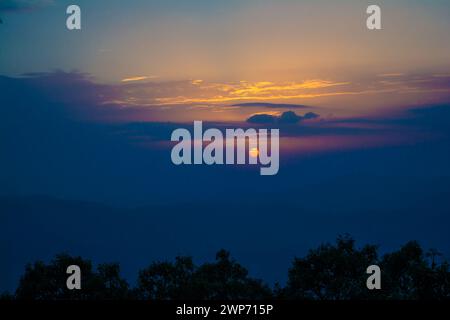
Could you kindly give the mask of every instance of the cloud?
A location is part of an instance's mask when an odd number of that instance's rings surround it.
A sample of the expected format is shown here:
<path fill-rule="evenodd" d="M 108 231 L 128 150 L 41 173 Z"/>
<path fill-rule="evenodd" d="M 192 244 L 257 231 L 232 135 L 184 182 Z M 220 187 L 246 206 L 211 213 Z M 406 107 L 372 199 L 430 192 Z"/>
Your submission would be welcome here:
<path fill-rule="evenodd" d="M 297 109 L 312 108 L 310 107 L 305 105 L 295 104 L 286 104 L 278 103 L 258 102 L 253 102 L 249 103 L 243 103 L 231 105 L 234 107 L 259 107 L 277 109 L 275 108 L 285 109 L 283 108 L 290 109 Z"/>
<path fill-rule="evenodd" d="M 277 123 L 280 124 L 295 124 L 303 120 L 308 120 L 315 119 L 320 117 L 319 115 L 312 112 L 307 113 L 303 116 L 298 115 L 292 111 L 286 111 L 279 116 L 263 113 L 253 115 L 249 118 L 247 120 L 248 123 L 267 124 Z"/>
<path fill-rule="evenodd" d="M 84 119 L 121 122 L 128 121 L 190 121 L 194 119 L 202 119 L 206 121 L 245 121 L 257 114 L 267 114 L 278 119 L 283 111 L 294 111 L 309 107 L 303 104 L 275 103 L 260 101 L 245 103 L 239 103 L 235 105 L 216 103 L 159 104 L 159 100 L 165 97 L 175 97 L 179 95 L 204 97 L 205 99 L 220 92 L 224 96 L 235 89 L 231 84 L 200 82 L 193 84 L 193 80 L 169 81 L 131 81 L 112 84 L 103 84 L 95 82 L 89 75 L 75 72 L 70 73 L 60 72 L 26 74 L 19 78 L 9 78 L 10 83 L 20 83 L 47 97 L 52 106 L 57 103 L 69 106 L 65 112 L 81 115 Z M 448 91 L 450 87 L 449 78 L 442 77 L 434 78 L 422 76 L 409 76 L 404 79 L 400 76 L 400 84 L 381 84 L 377 81 L 380 87 L 388 88 L 393 87 L 394 92 L 409 92 L 421 90 L 429 92 L 439 90 Z M 287 114 L 281 119 L 281 123 L 297 123 L 297 118 Z M 300 121 L 316 118 L 318 114 L 310 113 L 298 115 Z M 271 118 L 258 116 L 249 121 L 271 123 Z M 329 110 L 316 108 L 311 110 L 321 110 L 322 114 L 329 114 Z M 442 103 L 438 100 L 431 100 L 430 104 Z M 1 92 L 6 93 L 10 89 L 6 89 Z M 16 94 L 18 98 L 22 99 L 20 94 Z M 430 79 L 434 81 L 424 81 Z"/>
<path fill-rule="evenodd" d="M 442 76 L 438 77 L 427 75 L 407 75 L 383 78 L 375 76 L 366 80 L 353 83 L 324 80 L 308 80 L 300 82 L 249 82 L 245 81 L 231 82 L 210 82 L 203 80 L 194 80 L 190 79 L 171 81 L 145 81 L 153 77 L 146 75 L 133 75 L 122 79 L 120 83 L 114 85 L 114 95 L 105 94 L 102 99 L 104 105 L 116 105 L 122 108 L 131 107 L 196 106 L 201 105 L 232 108 L 240 108 L 293 109 L 312 108 L 308 105 L 303 103 L 305 99 L 319 99 L 315 103 L 316 107 L 325 104 L 331 105 L 341 97 L 345 99 L 354 99 L 363 104 L 372 104 L 378 97 L 382 98 L 387 95 L 402 94 L 401 98 L 397 95 L 401 101 L 396 103 L 403 106 L 417 100 L 417 95 L 433 98 L 433 103 L 440 103 L 450 92 L 450 78 Z M 362 99 L 366 95 L 375 96 L 368 99 Z"/>
<path fill-rule="evenodd" d="M 302 119 L 309 120 L 315 119 L 320 117 L 321 116 L 313 112 L 309 112 L 307 113 L 302 117 L 304 118 Z"/>
<path fill-rule="evenodd" d="M 224 83 L 188 82 L 189 86 L 185 91 L 177 90 L 180 94 L 176 96 L 160 97 L 155 100 L 159 104 L 184 104 L 207 103 L 213 104 L 234 102 L 253 101 L 263 101 L 284 100 L 304 98 L 310 98 L 348 94 L 352 94 L 352 92 L 340 91 L 326 91 L 339 86 L 346 86 L 350 84 L 349 82 L 337 82 L 326 80 L 307 80 L 300 82 L 272 82 L 266 81 L 252 82 L 244 81 Z M 195 86 L 195 90 L 191 89 Z"/>
<path fill-rule="evenodd" d="M 280 117 L 278 122 L 284 124 L 290 124 L 297 123 L 303 118 L 292 111 L 287 111 L 289 112 L 284 112 Z"/>
<path fill-rule="evenodd" d="M 141 81 L 149 79 L 149 77 L 147 76 L 136 76 L 134 77 L 130 77 L 122 79 L 121 82 L 130 82 Z"/>
<path fill-rule="evenodd" d="M 275 123 L 276 121 L 276 117 L 272 115 L 266 114 L 256 114 L 247 119 L 248 124 L 249 123 L 262 124 L 268 124 Z"/>
<path fill-rule="evenodd" d="M 13 12 L 31 10 L 38 9 L 44 7 L 45 7 L 54 3 L 54 0 L 2 0 L 0 3 L 0 12 Z"/>
<path fill-rule="evenodd" d="M 309 80 L 302 82 L 277 83 L 271 82 L 258 82 L 250 83 L 252 82 L 241 81 L 241 86 L 230 93 L 237 96 L 242 96 L 266 94 L 273 94 L 277 92 L 297 91 L 307 89 L 318 89 L 331 87 L 345 85 L 350 84 L 347 82 L 335 82 L 324 80 Z"/>

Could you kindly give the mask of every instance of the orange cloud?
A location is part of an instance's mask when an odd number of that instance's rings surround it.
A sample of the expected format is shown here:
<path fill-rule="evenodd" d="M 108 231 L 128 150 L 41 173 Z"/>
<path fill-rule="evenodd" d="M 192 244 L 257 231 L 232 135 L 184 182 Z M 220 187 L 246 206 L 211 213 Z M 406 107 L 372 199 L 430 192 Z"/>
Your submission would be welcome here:
<path fill-rule="evenodd" d="M 231 92 L 232 95 L 241 96 L 245 96 L 251 94 L 271 93 L 278 92 L 289 91 L 293 91 L 305 89 L 318 89 L 349 84 L 349 82 L 334 82 L 322 80 L 309 80 L 301 83 L 293 83 L 275 84 L 271 82 L 261 82 L 251 83 L 241 82 L 241 88 L 236 89 L 235 91 Z"/>
<path fill-rule="evenodd" d="M 155 77 L 141 76 L 136 76 L 134 77 L 130 77 L 122 79 L 121 82 L 130 82 L 141 81 L 146 80 L 150 78 L 154 78 Z"/>
<path fill-rule="evenodd" d="M 310 80 L 302 82 L 291 82 L 277 83 L 265 81 L 257 82 L 253 82 L 241 81 L 237 83 L 225 84 L 218 83 L 214 84 L 204 84 L 203 81 L 192 81 L 191 83 L 196 85 L 202 90 L 201 93 L 193 94 L 189 96 L 161 97 L 156 99 L 157 102 L 163 104 L 211 103 L 218 103 L 248 100 L 261 100 L 261 101 L 281 99 L 311 98 L 331 95 L 348 94 L 354 94 L 350 92 L 348 93 L 339 92 L 333 93 L 324 93 L 310 92 L 313 90 L 325 89 L 331 87 L 342 86 L 350 84 L 349 82 L 335 82 L 324 80 Z"/>
<path fill-rule="evenodd" d="M 304 99 L 317 99 L 317 102 L 322 104 L 326 102 L 328 106 L 341 104 L 346 110 L 350 110 L 349 101 L 351 100 L 354 105 L 372 107 L 384 104 L 392 98 L 392 93 L 397 93 L 395 103 L 401 105 L 417 100 L 419 96 L 443 96 L 449 93 L 450 89 L 445 78 L 427 75 L 402 76 L 398 74 L 385 74 L 383 78 L 378 74 L 371 79 L 350 82 L 316 79 L 296 82 L 292 81 L 261 81 L 209 82 L 202 80 L 186 80 L 162 82 L 128 83 L 116 96 L 107 99 L 105 103 L 117 104 L 125 106 L 143 106 L 191 105 L 195 106 L 202 105 L 217 106 L 242 102 L 269 102 L 294 101 L 300 104 Z M 137 81 L 146 79 L 143 77 L 129 77 L 122 82 Z M 372 95 L 377 97 L 367 99 L 366 95 Z M 215 113 L 223 110 L 215 108 Z M 337 97 L 345 97 L 338 100 Z"/>

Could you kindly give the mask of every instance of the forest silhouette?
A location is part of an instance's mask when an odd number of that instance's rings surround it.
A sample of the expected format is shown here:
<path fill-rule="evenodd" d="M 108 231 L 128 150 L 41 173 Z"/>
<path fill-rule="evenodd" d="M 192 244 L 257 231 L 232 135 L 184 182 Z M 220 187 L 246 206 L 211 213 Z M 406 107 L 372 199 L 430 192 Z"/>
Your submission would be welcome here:
<path fill-rule="evenodd" d="M 139 272 L 136 285 L 132 287 L 120 274 L 120 265 L 115 263 L 100 264 L 95 268 L 90 260 L 59 253 L 49 264 L 39 261 L 27 265 L 14 294 L 2 294 L 1 300 L 178 300 L 263 300 L 267 299 L 288 300 L 447 300 L 450 296 L 450 280 L 449 263 L 443 259 L 437 250 L 426 251 L 415 241 L 408 242 L 398 250 L 380 256 L 376 245 L 368 245 L 358 248 L 350 235 L 338 236 L 334 244 L 324 244 L 310 251 L 304 258 L 294 258 L 288 272 L 288 279 L 285 285 L 276 284 L 272 287 L 260 280 L 250 276 L 248 270 L 232 257 L 228 251 L 221 250 L 216 254 L 215 261 L 196 265 L 191 257 L 176 257 L 174 261 L 154 262 Z M 66 270 L 69 265 L 78 265 L 82 271 L 82 290 L 67 290 L 66 285 L 67 275 Z M 368 290 L 366 286 L 367 275 L 366 268 L 374 264 L 379 265 L 382 271 L 381 280 L 382 286 L 381 290 Z"/>

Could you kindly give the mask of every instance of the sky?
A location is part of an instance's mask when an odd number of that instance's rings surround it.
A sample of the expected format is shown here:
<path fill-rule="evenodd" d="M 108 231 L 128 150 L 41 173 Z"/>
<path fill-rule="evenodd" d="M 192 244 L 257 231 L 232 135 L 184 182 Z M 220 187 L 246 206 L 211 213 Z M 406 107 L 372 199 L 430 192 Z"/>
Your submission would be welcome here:
<path fill-rule="evenodd" d="M 415 104 L 436 103 L 448 98 L 448 79 L 450 74 L 449 9 L 446 1 L 380 1 L 383 31 L 368 31 L 365 24 L 368 1 L 189 1 L 134 1 L 129 6 L 120 1 L 78 1 L 82 11 L 82 31 L 72 32 L 65 28 L 65 9 L 70 3 L 66 1 L 31 1 L 3 1 L 2 14 L 4 22 L 0 31 L 2 42 L 0 69 L 3 75 L 16 76 L 32 72 L 75 71 L 88 74 L 97 83 L 122 84 L 125 92 L 111 101 L 117 104 L 162 105 L 203 105 L 220 106 L 255 100 L 306 104 L 326 108 L 326 112 L 345 116 L 379 113 L 380 109 Z M 238 120 L 238 116 L 231 113 L 226 117 Z"/>
<path fill-rule="evenodd" d="M 169 260 L 180 254 L 192 255 L 201 261 L 213 256 L 218 249 L 226 248 L 252 272 L 272 284 L 286 279 L 286 271 L 292 258 L 325 241 L 333 241 L 338 234 L 349 233 L 360 243 L 379 244 L 382 252 L 393 249 L 410 240 L 417 239 L 427 248 L 437 248 L 449 258 L 450 190 L 450 6 L 448 1 L 376 1 L 382 9 L 382 30 L 370 31 L 366 29 L 366 6 L 373 1 L 278 0 L 182 1 L 76 1 L 82 12 L 82 31 L 68 31 L 65 26 L 67 1 L 37 0 L 0 0 L 0 217 L 0 262 L 0 291 L 14 289 L 26 263 L 41 259 L 47 261 L 62 251 L 93 259 L 97 262 L 119 261 L 127 279 L 132 283 L 138 269 L 155 260 Z M 258 168 L 246 166 L 175 166 L 170 162 L 171 132 L 178 128 L 192 129 L 193 120 L 203 120 L 205 128 L 276 128 L 280 130 L 280 171 L 275 177 L 260 177 Z M 291 116 L 289 123 L 279 120 L 287 111 Z"/>

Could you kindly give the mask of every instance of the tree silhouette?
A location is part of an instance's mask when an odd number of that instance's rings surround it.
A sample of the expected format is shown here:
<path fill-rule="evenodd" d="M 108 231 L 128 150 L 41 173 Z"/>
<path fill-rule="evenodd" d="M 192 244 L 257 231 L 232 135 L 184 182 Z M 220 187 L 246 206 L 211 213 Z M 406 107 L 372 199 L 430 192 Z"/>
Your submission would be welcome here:
<path fill-rule="evenodd" d="M 146 300 L 174 300 L 192 297 L 192 279 L 195 268 L 191 257 L 177 257 L 175 263 L 167 262 L 154 262 L 147 268 L 139 272 L 137 292 L 139 298 Z"/>
<path fill-rule="evenodd" d="M 19 286 L 16 291 L 16 298 L 22 300 L 89 300 L 122 299 L 129 298 L 128 285 L 126 281 L 120 278 L 119 271 L 119 266 L 116 264 L 103 264 L 98 266 L 98 272 L 93 271 L 91 261 L 82 259 L 81 257 L 72 257 L 66 254 L 60 254 L 55 257 L 50 264 L 46 264 L 40 261 L 26 266 L 25 272 L 20 281 Z M 69 290 L 66 286 L 67 275 L 66 270 L 69 265 L 78 265 L 82 271 L 82 290 Z"/>
<path fill-rule="evenodd" d="M 224 250 L 220 250 L 216 256 L 216 262 L 212 263 L 206 263 L 198 267 L 194 265 L 191 257 L 180 257 L 176 258 L 175 263 L 165 262 L 154 263 L 150 266 L 139 273 L 138 286 L 137 290 L 139 297 L 145 299 L 176 300 L 180 299 L 211 300 L 252 299 L 261 299 L 271 297 L 271 290 L 259 280 L 248 277 L 248 271 L 233 259 L 230 258 L 230 254 Z"/>
<path fill-rule="evenodd" d="M 252 278 L 248 276 L 248 271 L 233 259 L 230 258 L 229 252 L 222 250 L 216 254 L 216 262 L 212 263 L 206 263 L 199 267 L 195 273 L 193 279 L 196 294 L 198 299 L 207 300 L 220 300 L 265 299 L 271 297 L 271 291 L 267 285 L 263 284 L 261 280 Z"/>
<path fill-rule="evenodd" d="M 368 245 L 359 250 L 355 246 L 355 241 L 348 236 L 342 236 L 337 239 L 337 245 L 325 244 L 316 249 L 309 251 L 308 255 L 304 258 L 298 258 L 294 259 L 292 266 L 289 270 L 287 286 L 284 290 L 281 290 L 281 297 L 291 299 L 337 300 L 354 299 L 363 299 L 368 298 L 369 293 L 366 287 L 366 278 L 367 280 L 366 267 L 377 263 L 377 247 Z"/>
<path fill-rule="evenodd" d="M 178 257 L 172 262 L 155 262 L 139 272 L 136 289 L 131 289 L 128 284 L 120 275 L 119 264 L 101 264 L 94 270 L 91 261 L 65 254 L 57 255 L 48 265 L 40 261 L 27 265 L 14 296 L 6 294 L 0 295 L 0 300 L 119 300 L 128 299 L 151 300 L 258 300 L 271 298 L 284 299 L 326 300 L 374 299 L 405 300 L 429 299 L 438 300 L 450 299 L 450 278 L 449 263 L 437 261 L 439 254 L 435 249 L 426 253 L 416 241 L 409 242 L 398 250 L 379 258 L 376 246 L 370 245 L 357 248 L 353 239 L 349 235 L 338 237 L 336 244 L 324 244 L 312 250 L 303 258 L 295 258 L 288 272 L 288 280 L 285 288 L 277 284 L 273 290 L 260 280 L 249 276 L 248 270 L 231 257 L 229 252 L 222 250 L 217 253 L 215 261 L 196 265 L 191 257 Z M 82 290 L 66 290 L 67 270 L 68 265 L 78 265 L 82 271 Z M 382 290 L 368 290 L 366 286 L 367 275 L 366 271 L 367 267 L 374 264 L 379 265 L 382 271 L 381 280 Z"/>
<path fill-rule="evenodd" d="M 449 265 L 445 262 L 438 265 L 433 257 L 430 265 L 426 259 L 422 248 L 417 242 L 411 241 L 402 247 L 399 251 L 387 254 L 383 258 L 381 265 L 384 271 L 384 278 L 383 282 L 387 295 L 386 299 L 443 299 L 450 298 L 450 281 Z"/>
<path fill-rule="evenodd" d="M 431 268 L 434 269 L 435 269 L 437 265 L 437 261 L 436 261 L 438 257 L 442 257 L 442 254 L 437 250 L 433 248 L 426 253 L 426 257 L 431 259 Z"/>
<path fill-rule="evenodd" d="M 9 292 L 5 292 L 1 294 L 0 295 L 0 301 L 10 301 L 14 300 L 14 296 L 8 293 Z"/>

